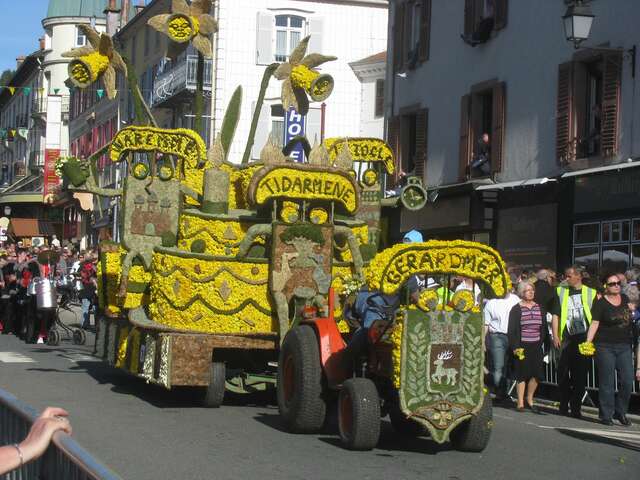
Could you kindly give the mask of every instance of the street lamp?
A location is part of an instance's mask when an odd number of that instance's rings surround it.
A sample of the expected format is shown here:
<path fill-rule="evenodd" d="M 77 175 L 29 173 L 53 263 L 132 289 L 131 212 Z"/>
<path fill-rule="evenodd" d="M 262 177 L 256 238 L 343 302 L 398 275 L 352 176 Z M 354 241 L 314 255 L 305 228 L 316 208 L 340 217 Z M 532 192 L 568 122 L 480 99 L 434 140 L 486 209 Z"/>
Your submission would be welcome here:
<path fill-rule="evenodd" d="M 568 6 L 567 10 L 563 17 L 566 40 L 573 42 L 576 49 L 579 48 L 580 43 L 588 39 L 593 21 L 594 17 L 587 0 L 576 0 Z"/>

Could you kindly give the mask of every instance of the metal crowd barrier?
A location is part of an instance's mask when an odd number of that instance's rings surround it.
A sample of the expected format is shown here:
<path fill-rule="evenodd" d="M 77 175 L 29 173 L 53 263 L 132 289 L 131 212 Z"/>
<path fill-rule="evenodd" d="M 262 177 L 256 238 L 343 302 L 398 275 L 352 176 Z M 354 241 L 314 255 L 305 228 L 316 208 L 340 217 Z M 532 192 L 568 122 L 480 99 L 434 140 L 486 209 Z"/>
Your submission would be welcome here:
<path fill-rule="evenodd" d="M 123 480 L 119 476 L 100 463 L 79 445 L 73 438 L 62 432 L 56 432 L 50 446 L 42 457 L 21 467 L 5 475 L 5 480 L 34 480 L 38 479 L 55 480 Z M 8 445 L 21 442 L 26 436 L 32 424 L 39 415 L 35 409 L 0 388 L 0 445 Z"/>
<path fill-rule="evenodd" d="M 549 362 L 545 364 L 545 378 L 543 383 L 554 386 L 558 386 L 557 371 L 557 367 L 559 359 L 559 353 L 557 349 L 552 348 L 548 356 Z M 595 361 L 591 358 L 587 376 L 587 390 L 596 391 L 598 390 L 597 369 Z M 640 395 L 640 383 L 634 380 L 632 388 L 632 395 Z M 635 373 L 635 351 L 633 357 L 634 366 L 633 370 Z M 617 384 L 617 372 L 616 374 L 616 386 Z"/>

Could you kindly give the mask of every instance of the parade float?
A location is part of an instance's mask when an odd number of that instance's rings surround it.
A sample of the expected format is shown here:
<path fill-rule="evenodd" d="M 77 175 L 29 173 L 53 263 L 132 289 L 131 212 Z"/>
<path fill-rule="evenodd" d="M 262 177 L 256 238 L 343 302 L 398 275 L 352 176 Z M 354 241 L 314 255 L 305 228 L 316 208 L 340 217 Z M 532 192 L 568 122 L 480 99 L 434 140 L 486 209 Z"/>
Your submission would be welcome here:
<path fill-rule="evenodd" d="M 119 130 L 109 144 L 88 159 L 62 158 L 57 166 L 70 190 L 120 198 L 121 242 L 101 242 L 98 270 L 99 313 L 97 322 L 96 353 L 108 363 L 163 387 L 204 386 L 203 402 L 209 406 L 220 406 L 226 388 L 238 392 L 253 392 L 275 383 L 275 367 L 281 342 L 288 330 L 307 317 L 335 315 L 341 332 L 348 333 L 351 327 L 341 318 L 340 302 L 330 302 L 331 293 L 359 287 L 364 281 L 363 268 L 376 252 L 380 237 L 380 214 L 385 176 L 393 171 L 393 152 L 382 140 L 369 138 L 330 138 L 312 146 L 305 137 L 297 137 L 280 149 L 271 138 L 262 148 L 259 162 L 248 162 L 259 114 L 270 78 L 282 80 L 282 105 L 305 115 L 311 101 L 322 101 L 331 94 L 334 84 L 332 76 L 318 72 L 317 67 L 336 58 L 306 52 L 309 38 L 304 38 L 285 63 L 274 63 L 266 68 L 243 159 L 235 164 L 227 157 L 239 119 L 242 91 L 239 86 L 230 101 L 218 136 L 209 150 L 195 130 L 159 128 L 133 80 L 132 69 L 114 48 L 111 38 L 81 24 L 90 45 L 66 53 L 72 60 L 69 66 L 70 81 L 80 89 L 101 78 L 109 98 L 115 97 L 115 69 L 127 77 L 136 108 L 136 124 Z M 211 53 L 211 44 L 205 35 L 215 30 L 215 21 L 206 13 L 211 2 L 195 2 L 190 6 L 175 0 L 170 13 L 153 17 L 148 23 L 171 38 L 168 56 L 176 55 L 191 40 L 199 52 L 199 63 Z M 120 188 L 103 188 L 97 183 L 96 158 L 106 153 L 113 162 L 126 162 L 127 173 Z M 286 157 L 296 144 L 302 144 L 307 160 L 299 164 Z M 202 115 L 202 84 L 200 80 L 196 94 L 196 125 Z"/>
<path fill-rule="evenodd" d="M 364 287 L 386 295 L 396 294 L 411 275 L 445 276 L 441 284 L 449 286 L 448 276 L 459 275 L 484 283 L 484 293 L 503 297 L 510 287 L 500 255 L 488 247 L 470 242 L 432 242 L 397 246 L 378 252 L 383 240 L 381 210 L 387 177 L 394 172 L 393 152 L 382 139 L 333 137 L 312 145 L 305 137 L 296 137 L 281 149 L 271 138 L 262 148 L 259 162 L 248 161 L 269 79 L 282 81 L 282 106 L 305 115 L 311 102 L 327 99 L 335 86 L 332 77 L 316 68 L 336 58 L 306 52 L 309 38 L 303 39 L 286 62 L 269 65 L 265 70 L 242 160 L 228 158 L 239 117 L 243 91 L 238 87 L 227 107 L 220 131 L 209 149 L 195 130 L 159 128 L 142 97 L 126 60 L 115 51 L 110 37 L 82 25 L 91 46 L 68 51 L 70 80 L 81 89 L 100 77 L 110 98 L 115 96 L 115 69 L 128 78 L 138 123 L 120 130 L 108 145 L 87 159 L 63 158 L 57 165 L 70 189 L 120 198 L 121 241 L 101 243 L 98 276 L 99 311 L 96 340 L 97 355 L 116 367 L 162 387 L 200 386 L 206 406 L 220 406 L 226 390 L 247 393 L 277 385 L 279 410 L 288 429 L 299 432 L 317 431 L 324 424 L 328 403 L 337 397 L 341 438 L 349 449 L 373 448 L 378 440 L 381 414 L 389 413 L 395 428 L 422 433 L 426 428 L 437 442 L 451 441 L 462 450 L 481 450 L 487 444 L 491 423 L 491 407 L 482 379 L 483 341 L 481 312 L 470 291 L 443 294 L 426 289 L 417 301 L 385 306 L 373 303 L 384 319 L 368 330 L 364 355 L 346 355 L 351 337 L 362 325 L 347 313 L 356 293 Z M 199 51 L 198 70 L 212 50 L 207 35 L 217 28 L 209 14 L 210 1 L 172 1 L 172 12 L 152 18 L 148 23 L 171 38 L 168 56 L 177 55 L 190 40 Z M 97 183 L 96 158 L 106 153 L 113 162 L 126 162 L 127 172 L 120 189 L 101 188 Z M 397 197 L 407 209 L 421 209 L 427 196 L 419 180 L 411 177 Z M 194 106 L 197 130 L 202 118 L 202 75 L 198 75 Z M 306 162 L 296 162 L 288 156 L 298 143 L 304 148 Z"/>
<path fill-rule="evenodd" d="M 383 250 L 374 257 L 365 270 L 369 292 L 376 292 L 367 298 L 368 307 L 377 313 L 378 319 L 368 329 L 365 346 L 353 354 L 353 339 L 349 345 L 337 329 L 334 317 L 305 320 L 286 334 L 281 350 L 278 367 L 278 405 L 281 416 L 290 431 L 302 433 L 318 432 L 324 425 L 330 402 L 337 401 L 339 433 L 342 444 L 349 449 L 367 450 L 375 447 L 379 439 L 381 418 L 388 414 L 394 429 L 404 434 L 419 436 L 427 432 L 436 443 L 451 442 L 454 448 L 464 451 L 482 451 L 488 444 L 492 426 L 492 405 L 483 380 L 484 341 L 482 312 L 472 290 L 424 289 L 414 303 L 401 293 L 403 286 L 415 274 L 437 279 L 446 286 L 451 275 L 474 279 L 488 296 L 504 297 L 512 287 L 504 263 L 496 251 L 482 244 L 464 241 L 430 241 L 424 243 L 402 244 Z"/>

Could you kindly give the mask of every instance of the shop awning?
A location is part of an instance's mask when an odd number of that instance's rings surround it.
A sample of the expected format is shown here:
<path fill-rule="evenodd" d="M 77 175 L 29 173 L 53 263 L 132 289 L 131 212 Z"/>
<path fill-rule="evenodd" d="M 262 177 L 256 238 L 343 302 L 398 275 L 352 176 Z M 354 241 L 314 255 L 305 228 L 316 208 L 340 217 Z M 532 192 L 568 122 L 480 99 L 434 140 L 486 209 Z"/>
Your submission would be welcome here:
<path fill-rule="evenodd" d="M 480 191 L 491 190 L 502 190 L 506 188 L 513 188 L 525 186 L 543 185 L 549 182 L 556 182 L 557 180 L 552 178 L 544 177 L 539 178 L 531 179 L 513 181 L 509 182 L 504 182 L 486 185 L 477 186 L 476 190 Z"/>
<path fill-rule="evenodd" d="M 564 173 L 561 178 L 567 178 L 571 177 L 603 172 L 615 170 L 619 170 L 636 167 L 640 167 L 640 161 L 633 161 L 629 162 L 616 164 L 598 167 L 579 170 Z"/>
<path fill-rule="evenodd" d="M 50 236 L 56 234 L 55 230 L 50 222 L 38 219 L 24 218 L 12 218 L 10 221 L 9 232 L 13 234 L 16 237 L 37 237 Z"/>

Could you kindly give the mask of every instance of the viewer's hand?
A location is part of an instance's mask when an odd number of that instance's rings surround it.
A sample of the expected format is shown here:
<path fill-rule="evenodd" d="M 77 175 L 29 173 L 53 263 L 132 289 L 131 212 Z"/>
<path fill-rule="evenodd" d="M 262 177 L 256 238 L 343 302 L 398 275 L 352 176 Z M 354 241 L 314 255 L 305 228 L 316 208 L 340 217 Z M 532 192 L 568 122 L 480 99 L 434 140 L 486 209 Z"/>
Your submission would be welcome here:
<path fill-rule="evenodd" d="M 60 430 L 70 434 L 72 433 L 72 428 L 67 418 L 68 412 L 63 409 L 55 407 L 47 407 L 44 411 L 33 424 L 26 438 L 19 445 L 24 457 L 24 462 L 26 463 L 42 455 L 48 447 L 54 433 Z"/>
<path fill-rule="evenodd" d="M 558 337 L 554 337 L 553 340 L 554 347 L 557 349 L 560 349 L 561 343 L 560 339 Z"/>

